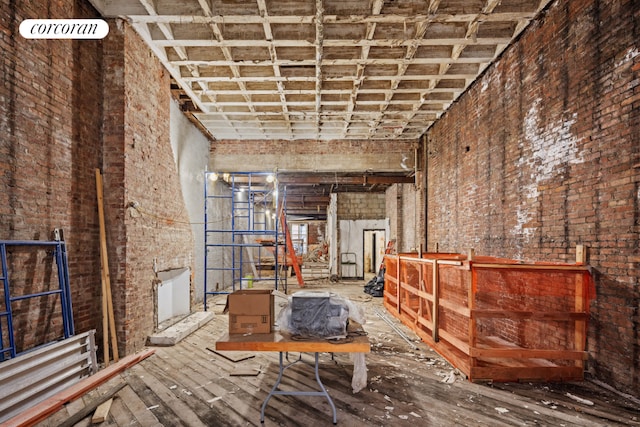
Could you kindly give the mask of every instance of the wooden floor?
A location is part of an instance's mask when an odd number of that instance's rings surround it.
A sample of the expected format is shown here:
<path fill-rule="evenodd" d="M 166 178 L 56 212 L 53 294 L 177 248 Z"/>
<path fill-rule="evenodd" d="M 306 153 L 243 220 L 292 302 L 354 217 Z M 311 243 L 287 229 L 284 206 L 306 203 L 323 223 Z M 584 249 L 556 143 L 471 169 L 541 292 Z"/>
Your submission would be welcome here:
<path fill-rule="evenodd" d="M 589 381 L 565 384 L 473 384 L 460 377 L 451 366 L 387 314 L 387 319 L 416 341 L 407 343 L 378 313 L 384 313 L 381 298 L 373 298 L 362 292 L 364 281 L 331 284 L 331 289 L 340 295 L 354 299 L 365 308 L 367 317 L 366 327 L 372 346 L 371 354 L 367 354 L 368 385 L 355 395 L 351 387 L 353 365 L 348 354 L 321 354 L 320 375 L 336 405 L 338 425 L 349 426 L 594 426 L 640 425 L 640 402 L 634 397 L 616 394 Z M 98 397 L 123 381 L 126 385 L 116 395 L 104 426 L 260 426 L 260 407 L 277 377 L 278 353 L 256 353 L 246 360 L 234 362 L 212 351 L 216 340 L 226 332 L 228 324 L 220 302 L 210 304 L 210 309 L 217 313 L 214 319 L 173 347 L 157 347 L 155 354 L 133 366 L 103 385 L 68 405 L 38 426 L 58 426 Z M 271 399 L 265 413 L 265 426 L 315 426 L 332 425 L 330 406 L 323 397 L 276 396 Z M 286 371 L 282 388 L 317 390 L 311 365 L 297 363 Z M 306 285 L 307 290 L 326 290 L 329 283 L 322 281 Z M 92 424 L 89 416 L 74 425 L 87 426 Z M 258 375 L 231 375 L 256 370 Z M 303 354 L 303 361 L 312 362 L 311 354 Z M 587 399 L 591 405 L 578 399 Z"/>

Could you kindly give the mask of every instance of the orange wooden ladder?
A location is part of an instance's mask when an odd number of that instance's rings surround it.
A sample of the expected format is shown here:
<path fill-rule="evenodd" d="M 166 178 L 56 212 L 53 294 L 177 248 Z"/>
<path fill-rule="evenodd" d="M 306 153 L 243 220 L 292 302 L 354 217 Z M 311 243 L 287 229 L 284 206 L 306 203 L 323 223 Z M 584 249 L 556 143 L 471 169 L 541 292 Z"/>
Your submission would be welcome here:
<path fill-rule="evenodd" d="M 280 208 L 280 219 L 284 232 L 287 252 L 291 253 L 291 263 L 294 269 L 299 287 L 304 287 L 304 278 L 303 280 L 301 269 L 299 264 L 297 258 L 287 223 L 286 216 L 284 208 Z M 286 255 L 284 258 L 285 266 L 286 264 Z"/>

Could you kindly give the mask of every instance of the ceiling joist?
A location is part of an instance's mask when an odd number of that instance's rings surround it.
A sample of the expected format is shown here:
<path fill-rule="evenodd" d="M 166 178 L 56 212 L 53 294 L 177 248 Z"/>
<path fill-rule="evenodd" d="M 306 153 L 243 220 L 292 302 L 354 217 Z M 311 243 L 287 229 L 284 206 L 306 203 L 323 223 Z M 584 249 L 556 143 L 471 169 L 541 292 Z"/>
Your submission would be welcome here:
<path fill-rule="evenodd" d="M 428 129 L 458 98 L 551 1 L 546 0 L 214 0 L 90 0 L 103 16 L 128 20 L 173 78 L 172 91 L 191 120 L 214 140 L 336 141 L 341 140 L 395 143 L 418 142 Z M 351 176 L 314 176 L 307 181 L 299 175 L 287 186 L 307 193 L 319 189 L 323 192 L 344 190 L 381 191 L 390 184 L 414 182 L 412 174 L 399 169 L 396 177 L 377 177 L 375 172 Z"/>

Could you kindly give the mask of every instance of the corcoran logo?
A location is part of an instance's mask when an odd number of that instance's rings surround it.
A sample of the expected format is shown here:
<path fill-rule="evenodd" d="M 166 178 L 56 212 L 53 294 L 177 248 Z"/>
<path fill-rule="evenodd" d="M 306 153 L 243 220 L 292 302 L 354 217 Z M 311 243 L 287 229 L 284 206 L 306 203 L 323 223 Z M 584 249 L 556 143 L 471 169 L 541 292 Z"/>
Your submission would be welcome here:
<path fill-rule="evenodd" d="M 100 19 L 27 19 L 20 24 L 19 31 L 22 37 L 29 39 L 101 39 L 107 36 L 109 29 L 108 23 Z"/>

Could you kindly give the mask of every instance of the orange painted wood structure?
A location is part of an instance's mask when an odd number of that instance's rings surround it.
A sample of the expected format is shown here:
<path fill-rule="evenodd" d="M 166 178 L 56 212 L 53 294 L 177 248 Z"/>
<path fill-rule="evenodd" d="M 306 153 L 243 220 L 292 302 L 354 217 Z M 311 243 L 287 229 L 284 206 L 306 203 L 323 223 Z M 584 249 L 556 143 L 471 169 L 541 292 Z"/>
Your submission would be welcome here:
<path fill-rule="evenodd" d="M 280 210 L 280 219 L 282 228 L 285 236 L 285 240 L 286 248 L 288 253 L 287 257 L 287 261 L 289 261 L 289 256 L 294 270 L 299 287 L 304 287 L 304 280 L 302 275 L 301 266 L 300 268 L 301 263 L 296 254 L 295 251 L 288 226 L 284 206 Z"/>
<path fill-rule="evenodd" d="M 595 294 L 590 270 L 584 261 L 584 249 L 579 245 L 576 264 L 544 263 L 526 263 L 514 260 L 458 254 L 435 253 L 386 255 L 384 303 L 386 309 L 410 328 L 425 342 L 473 381 L 553 381 L 582 380 L 587 357 L 586 340 L 589 300 Z"/>

